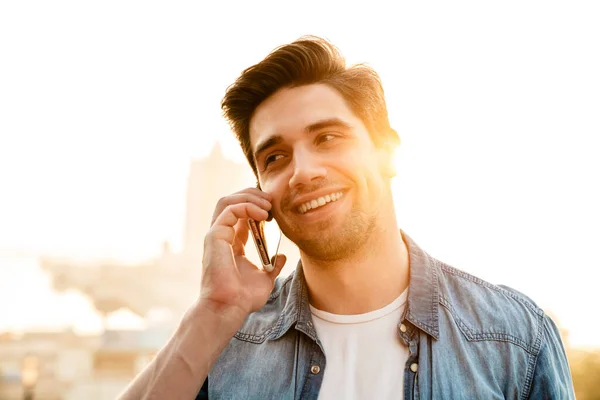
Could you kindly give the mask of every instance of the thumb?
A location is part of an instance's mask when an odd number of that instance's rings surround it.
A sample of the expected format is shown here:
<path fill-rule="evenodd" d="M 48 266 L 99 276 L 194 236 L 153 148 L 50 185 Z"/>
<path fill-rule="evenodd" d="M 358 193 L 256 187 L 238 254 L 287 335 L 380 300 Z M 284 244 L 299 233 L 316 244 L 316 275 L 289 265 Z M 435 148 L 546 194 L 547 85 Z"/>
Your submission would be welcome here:
<path fill-rule="evenodd" d="M 272 271 L 268 274 L 274 279 L 278 276 L 286 263 L 287 259 L 287 257 L 283 254 L 277 254 L 271 258 L 271 263 L 274 267 Z"/>

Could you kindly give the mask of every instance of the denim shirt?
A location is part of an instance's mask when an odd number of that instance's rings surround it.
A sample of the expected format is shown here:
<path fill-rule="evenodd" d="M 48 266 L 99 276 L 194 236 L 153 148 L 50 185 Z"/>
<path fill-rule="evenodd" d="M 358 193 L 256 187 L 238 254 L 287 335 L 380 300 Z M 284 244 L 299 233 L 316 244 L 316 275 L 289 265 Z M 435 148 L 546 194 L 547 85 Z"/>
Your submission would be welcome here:
<path fill-rule="evenodd" d="M 575 399 L 569 366 L 557 327 L 551 319 L 527 297 L 508 287 L 493 285 L 432 258 L 402 231 L 410 256 L 410 279 L 406 309 L 398 325 L 397 334 L 410 351 L 404 370 L 404 393 L 398 393 L 398 399 Z M 327 360 L 312 321 L 307 287 L 300 262 L 295 273 L 284 279 L 278 279 L 265 307 L 249 316 L 215 363 L 196 399 L 317 399 L 327 365 Z"/>

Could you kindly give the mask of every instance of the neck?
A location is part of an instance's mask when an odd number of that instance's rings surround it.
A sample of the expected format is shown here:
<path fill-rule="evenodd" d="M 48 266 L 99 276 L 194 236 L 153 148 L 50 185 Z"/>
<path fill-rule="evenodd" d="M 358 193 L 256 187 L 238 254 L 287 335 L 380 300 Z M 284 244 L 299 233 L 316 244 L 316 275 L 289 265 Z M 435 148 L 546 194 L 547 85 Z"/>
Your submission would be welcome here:
<path fill-rule="evenodd" d="M 305 254 L 301 253 L 303 270 L 308 288 L 311 305 L 318 309 L 335 314 L 361 314 L 381 308 L 390 303 L 399 296 L 407 288 L 409 280 L 409 260 L 408 251 L 394 218 L 387 226 L 374 232 L 362 248 L 358 250 L 350 257 L 340 260 L 329 262 L 324 262 L 312 259 Z"/>

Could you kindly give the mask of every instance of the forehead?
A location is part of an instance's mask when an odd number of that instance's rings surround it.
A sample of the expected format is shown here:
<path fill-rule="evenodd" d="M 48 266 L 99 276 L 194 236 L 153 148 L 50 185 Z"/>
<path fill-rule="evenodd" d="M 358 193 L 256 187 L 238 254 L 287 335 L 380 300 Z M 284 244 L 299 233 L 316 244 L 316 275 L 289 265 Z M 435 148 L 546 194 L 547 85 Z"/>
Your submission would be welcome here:
<path fill-rule="evenodd" d="M 252 149 L 256 149 L 256 144 L 263 138 L 275 135 L 285 136 L 289 134 L 299 133 L 306 127 L 316 122 L 334 118 L 338 118 L 353 126 L 362 125 L 362 121 L 354 114 L 343 97 L 334 89 L 324 84 L 312 84 L 298 87 L 281 89 L 261 103 L 255 111 L 250 121 L 250 137 Z"/>

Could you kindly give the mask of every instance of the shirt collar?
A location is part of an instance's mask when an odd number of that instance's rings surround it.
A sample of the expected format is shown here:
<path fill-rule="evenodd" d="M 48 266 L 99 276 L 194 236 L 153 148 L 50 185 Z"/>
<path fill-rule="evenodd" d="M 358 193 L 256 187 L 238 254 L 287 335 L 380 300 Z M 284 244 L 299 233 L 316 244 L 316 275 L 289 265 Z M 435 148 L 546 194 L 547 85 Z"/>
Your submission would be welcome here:
<path fill-rule="evenodd" d="M 405 233 L 401 231 L 402 237 L 409 251 L 410 275 L 406 313 L 404 317 L 417 327 L 437 339 L 439 335 L 438 306 L 439 302 L 439 286 L 438 277 L 441 272 L 439 262 L 426 253 Z M 277 325 L 279 329 L 274 330 L 272 340 L 277 339 L 282 336 L 295 324 L 295 329 L 303 332 L 316 341 L 317 336 L 312 320 L 309 304 L 308 292 L 301 261 L 299 261 L 291 282 L 290 292 Z"/>
<path fill-rule="evenodd" d="M 437 340 L 439 337 L 439 322 L 438 318 L 439 292 L 439 275 L 441 272 L 440 263 L 419 247 L 408 235 L 401 231 L 404 240 L 409 251 L 410 277 L 406 314 L 406 319 L 419 328 L 432 336 Z"/>
<path fill-rule="evenodd" d="M 309 304 L 308 290 L 303 272 L 301 260 L 298 263 L 292 278 L 290 290 L 282 312 L 277 324 L 280 329 L 275 329 L 271 339 L 274 340 L 279 338 L 285 334 L 294 324 L 296 329 L 305 333 L 314 340 L 317 340 L 316 332 L 312 323 L 312 319 Z"/>

